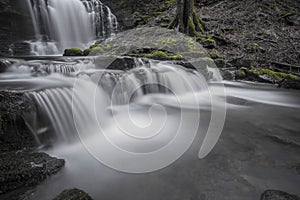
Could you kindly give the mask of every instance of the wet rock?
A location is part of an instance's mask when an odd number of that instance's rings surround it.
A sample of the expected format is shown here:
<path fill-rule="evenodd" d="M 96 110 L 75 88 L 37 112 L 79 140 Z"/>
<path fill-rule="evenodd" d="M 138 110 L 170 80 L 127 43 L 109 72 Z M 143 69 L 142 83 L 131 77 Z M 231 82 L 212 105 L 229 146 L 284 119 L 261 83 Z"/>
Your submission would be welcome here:
<path fill-rule="evenodd" d="M 4 152 L 21 150 L 24 148 L 31 148 L 35 146 L 35 142 L 32 134 L 28 128 L 25 121 L 23 117 L 26 114 L 32 114 L 36 111 L 33 102 L 26 98 L 24 94 L 19 93 L 7 92 L 0 92 L 0 153 Z"/>
<path fill-rule="evenodd" d="M 103 56 L 105 57 L 98 56 L 95 61 L 95 65 L 99 68 L 103 69 L 120 70 L 125 70 L 134 68 L 136 65 L 135 58 L 131 57 L 123 56 L 125 57 L 107 56 Z"/>
<path fill-rule="evenodd" d="M 229 63 L 233 66 L 239 68 L 251 68 L 253 65 L 253 60 L 249 59 L 240 58 L 236 58 L 229 61 Z"/>
<path fill-rule="evenodd" d="M 31 152 L 37 146 L 32 133 L 29 129 L 24 119 L 25 114 L 27 119 L 28 120 L 35 111 L 34 103 L 27 98 L 22 93 L 4 92 L 0 92 L 0 199 L 6 200 L 23 199 L 30 199 L 26 197 L 31 195 L 30 189 L 38 184 L 49 176 L 58 172 L 64 165 L 64 160 L 55 158 L 43 153 Z"/>
<path fill-rule="evenodd" d="M 116 58 L 107 68 L 107 69 L 122 70 L 127 69 L 131 69 L 135 67 L 135 62 L 133 58 L 128 57 L 124 57 L 122 58 Z"/>
<path fill-rule="evenodd" d="M 65 190 L 55 198 L 53 199 L 56 200 L 92 200 L 92 198 L 85 192 L 79 189 L 74 188 L 74 189 Z"/>
<path fill-rule="evenodd" d="M 235 78 L 234 73 L 235 72 L 233 72 L 229 70 L 220 70 L 221 75 L 224 80 L 229 80 L 230 81 L 234 80 L 234 76 Z"/>
<path fill-rule="evenodd" d="M 243 80 L 255 82 L 268 83 L 274 84 L 273 80 L 270 80 L 269 77 L 261 75 L 258 74 L 250 70 L 247 70 L 249 69 L 242 67 L 244 68 L 239 69 L 238 72 L 239 73 L 236 73 L 235 79 L 238 80 L 242 79 Z"/>
<path fill-rule="evenodd" d="M 289 194 L 285 192 L 277 190 L 266 190 L 261 196 L 260 200 L 300 200 L 300 198 L 299 197 L 295 195 Z"/>
<path fill-rule="evenodd" d="M 0 60 L 0 73 L 2 73 L 6 71 L 8 67 L 5 60 L 1 59 Z"/>
<path fill-rule="evenodd" d="M 83 56 L 83 51 L 81 49 L 77 48 L 68 48 L 70 49 L 65 49 L 64 52 L 63 56 Z"/>
<path fill-rule="evenodd" d="M 58 172 L 65 164 L 64 160 L 55 158 L 48 155 L 44 153 L 40 153 L 25 151 L 18 151 L 16 152 L 6 152 L 1 154 L 0 161 L 0 195 L 10 192 L 14 190 L 25 188 L 29 188 L 38 184 L 49 176 Z"/>
<path fill-rule="evenodd" d="M 226 67 L 226 63 L 224 59 L 215 59 L 214 61 L 216 65 L 218 68 L 222 68 Z"/>
<path fill-rule="evenodd" d="M 15 56 L 19 56 L 30 55 L 31 49 L 30 44 L 28 42 L 24 42 L 23 41 L 19 42 L 16 42 L 11 45 L 10 46 L 11 54 Z"/>
<path fill-rule="evenodd" d="M 286 78 L 279 83 L 279 86 L 284 88 L 291 89 L 300 89 L 300 78 L 295 79 L 291 78 L 287 78 L 289 77 Z"/>

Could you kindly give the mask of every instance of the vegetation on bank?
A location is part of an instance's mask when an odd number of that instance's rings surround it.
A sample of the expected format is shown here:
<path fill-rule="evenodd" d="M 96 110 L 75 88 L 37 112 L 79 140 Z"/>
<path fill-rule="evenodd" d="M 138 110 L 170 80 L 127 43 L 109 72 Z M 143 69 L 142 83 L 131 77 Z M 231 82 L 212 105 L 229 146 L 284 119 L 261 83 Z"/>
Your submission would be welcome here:
<path fill-rule="evenodd" d="M 259 76 L 260 75 L 266 75 L 273 78 L 274 80 L 281 81 L 286 78 L 296 79 L 298 77 L 292 74 L 289 74 L 281 72 L 276 72 L 269 69 L 266 69 L 262 68 L 264 69 L 259 69 L 249 70 L 253 73 Z"/>
<path fill-rule="evenodd" d="M 160 60 L 183 60 L 183 56 L 181 55 L 167 55 L 169 54 L 163 51 L 157 50 L 156 50 L 151 53 L 145 55 L 146 58 Z"/>
<path fill-rule="evenodd" d="M 299 80 L 298 76 L 292 74 L 281 72 L 274 71 L 270 69 L 262 68 L 252 69 L 254 68 L 249 69 L 245 68 L 241 68 L 235 72 L 235 77 L 238 81 L 240 79 L 245 80 L 261 82 L 270 83 L 276 83 L 281 84 L 282 82 L 286 82 L 285 83 L 284 87 L 289 88 L 298 88 L 299 86 Z"/>

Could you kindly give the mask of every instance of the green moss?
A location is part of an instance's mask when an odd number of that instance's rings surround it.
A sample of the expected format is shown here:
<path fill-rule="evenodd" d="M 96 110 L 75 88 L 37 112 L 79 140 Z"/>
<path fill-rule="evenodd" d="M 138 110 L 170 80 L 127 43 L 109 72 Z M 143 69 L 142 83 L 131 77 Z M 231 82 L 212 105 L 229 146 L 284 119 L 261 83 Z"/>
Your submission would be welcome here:
<path fill-rule="evenodd" d="M 145 55 L 145 57 L 150 59 L 165 60 L 182 60 L 183 58 L 183 56 L 181 55 L 171 55 L 171 56 L 166 53 L 166 52 L 158 50 L 154 51 L 151 53 Z"/>
<path fill-rule="evenodd" d="M 208 57 L 204 57 L 200 59 L 203 61 L 214 62 L 214 60 L 212 58 Z"/>
<path fill-rule="evenodd" d="M 292 74 L 288 74 L 281 72 L 276 72 L 269 69 L 258 69 L 256 70 L 252 70 L 250 71 L 256 75 L 269 75 L 267 76 L 271 77 L 276 80 L 279 81 L 283 80 L 284 78 L 288 78 L 295 79 L 298 77 Z"/>
<path fill-rule="evenodd" d="M 65 49 L 63 56 L 82 56 L 83 54 L 82 50 L 78 48 L 68 48 L 70 49 Z"/>
<path fill-rule="evenodd" d="M 158 43 L 156 43 L 156 48 L 160 48 L 167 47 L 170 49 L 172 49 L 177 46 L 180 41 L 181 40 L 179 40 L 175 38 L 167 37 L 164 37 L 160 38 L 160 39 Z"/>
<path fill-rule="evenodd" d="M 197 32 L 193 19 L 191 18 L 189 18 L 188 23 L 189 31 L 189 35 L 194 37 L 198 37 L 201 35 Z"/>
<path fill-rule="evenodd" d="M 175 55 L 170 57 L 172 58 L 170 59 L 177 60 L 183 60 L 183 56 L 181 55 Z"/>
<path fill-rule="evenodd" d="M 194 40 L 190 38 L 189 40 L 188 38 L 188 43 L 189 49 L 190 51 L 194 51 L 197 50 L 197 46 L 195 41 Z"/>
<path fill-rule="evenodd" d="M 96 44 L 91 46 L 87 49 L 85 51 L 84 49 L 83 55 L 85 56 L 89 56 L 89 55 L 91 56 L 98 55 L 104 52 L 103 48 L 101 44 Z"/>
<path fill-rule="evenodd" d="M 214 49 L 210 51 L 209 54 L 211 58 L 216 59 L 221 57 L 219 51 L 215 49 Z"/>
<path fill-rule="evenodd" d="M 215 42 L 216 41 L 209 37 L 206 38 L 205 37 L 201 38 L 200 42 L 201 41 L 203 43 L 207 43 L 205 42 L 210 43 L 214 44 Z"/>
<path fill-rule="evenodd" d="M 276 6 L 275 5 L 275 10 L 278 15 L 281 15 L 282 13 L 280 9 Z"/>
<path fill-rule="evenodd" d="M 161 60 L 168 59 L 169 56 L 164 52 L 162 51 L 155 51 L 149 54 L 146 54 L 145 57 L 152 59 L 159 59 Z"/>
<path fill-rule="evenodd" d="M 176 0 L 167 0 L 164 2 L 165 6 L 169 7 L 175 4 L 176 2 Z"/>
<path fill-rule="evenodd" d="M 159 26 L 163 28 L 166 28 L 170 25 L 167 23 L 161 23 Z"/>
<path fill-rule="evenodd" d="M 245 71 L 241 69 L 242 70 L 238 70 L 238 75 L 241 77 L 246 77 L 246 72 Z"/>
<path fill-rule="evenodd" d="M 195 21 L 197 25 L 199 30 L 197 31 L 201 31 L 199 32 L 204 33 L 206 28 L 204 23 L 197 13 L 194 11 L 193 12 L 193 17 L 194 23 Z"/>

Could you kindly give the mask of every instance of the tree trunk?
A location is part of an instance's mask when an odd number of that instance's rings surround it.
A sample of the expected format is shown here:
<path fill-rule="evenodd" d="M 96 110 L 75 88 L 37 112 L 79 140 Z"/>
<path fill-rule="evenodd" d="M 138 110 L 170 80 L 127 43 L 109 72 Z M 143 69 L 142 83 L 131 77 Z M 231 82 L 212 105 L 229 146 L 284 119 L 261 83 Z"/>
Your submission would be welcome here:
<path fill-rule="evenodd" d="M 204 24 L 203 22 L 197 14 L 194 8 L 194 0 L 177 0 L 177 13 L 175 18 L 172 22 L 169 27 L 171 29 L 178 28 L 179 32 L 185 33 L 191 36 L 200 36 L 200 34 L 204 33 L 205 29 L 206 29 Z"/>

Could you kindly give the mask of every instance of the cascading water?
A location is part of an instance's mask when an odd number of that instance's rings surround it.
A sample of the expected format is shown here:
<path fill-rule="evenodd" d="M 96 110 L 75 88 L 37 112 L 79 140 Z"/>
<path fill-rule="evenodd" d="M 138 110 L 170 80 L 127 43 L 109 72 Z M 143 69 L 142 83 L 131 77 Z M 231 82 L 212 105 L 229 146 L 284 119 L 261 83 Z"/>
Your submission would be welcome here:
<path fill-rule="evenodd" d="M 38 144 L 54 144 L 42 149 L 51 155 L 63 158 L 68 162 L 65 168 L 59 175 L 49 179 L 39 186 L 31 197 L 35 199 L 53 198 L 64 188 L 82 188 L 95 198 L 114 199 L 128 198 L 132 200 L 131 191 L 137 193 L 141 198 L 152 199 L 153 189 L 150 185 L 159 193 L 154 198 L 158 198 L 165 194 L 165 190 L 160 190 L 174 182 L 174 176 L 178 175 L 178 169 L 184 170 L 183 174 L 190 172 L 200 147 L 210 143 L 213 137 L 204 140 L 208 135 L 206 123 L 210 123 L 213 113 L 210 104 L 214 104 L 216 111 L 225 102 L 220 83 L 212 83 L 208 86 L 213 93 L 207 93 L 202 76 L 197 71 L 185 68 L 165 62 L 136 60 L 136 67 L 129 70 L 107 70 L 96 62 L 96 58 L 54 58 L 50 60 L 40 60 L 1 59 L 0 63 L 7 71 L 0 73 L 0 90 L 9 90 L 15 92 L 23 92 L 36 103 L 36 123 L 27 123 L 31 126 Z M 264 85 L 225 82 L 228 102 L 229 118 L 234 112 L 236 116 L 226 121 L 225 134 L 231 134 L 229 138 L 222 139 L 221 143 L 225 142 L 225 146 L 220 146 L 214 150 L 221 151 L 219 157 L 223 164 L 224 157 L 222 153 L 228 148 L 239 149 L 248 142 L 248 138 L 256 138 L 252 143 L 257 143 L 282 125 L 277 134 L 288 135 L 291 130 L 291 137 L 296 137 L 300 126 L 295 126 L 299 120 L 299 93 L 289 90 L 284 90 Z M 179 135 L 183 136 L 178 139 L 174 148 L 162 157 L 155 155 L 158 159 L 167 160 L 187 139 L 193 131 L 195 123 L 199 128 L 199 135 L 184 156 L 176 162 L 175 166 L 163 169 L 159 172 L 148 175 L 129 176 L 125 173 L 120 173 L 103 166 L 98 161 L 104 164 L 97 156 L 105 154 L 122 166 L 134 167 L 140 165 L 136 160 L 128 164 L 127 157 L 118 158 L 103 141 L 112 141 L 113 145 L 127 152 L 132 152 L 138 156 L 155 153 L 169 145 Z M 192 171 L 196 173 L 200 169 L 209 170 L 211 162 L 199 162 Z M 188 178 L 178 179 L 180 187 L 193 177 L 193 173 Z M 281 155 L 282 149 L 277 149 L 274 154 L 266 154 L 276 158 Z M 211 177 L 204 171 L 199 184 L 206 178 L 211 182 Z M 253 158 L 253 151 L 247 146 L 243 150 L 249 153 L 249 158 Z M 255 133 L 254 128 L 260 127 L 263 120 L 264 125 L 262 130 Z M 235 140 L 245 136 L 245 143 L 240 144 Z M 146 158 L 144 164 L 150 166 L 153 160 Z M 292 112 L 294 119 L 283 122 Z M 281 184 L 283 175 L 279 173 L 277 183 Z M 212 96 L 218 96 L 217 101 L 210 102 Z M 195 113 L 201 109 L 201 120 Z M 160 183 L 162 175 L 167 182 Z M 167 199 L 174 199 L 175 195 L 170 197 L 168 192 Z M 264 143 L 259 143 L 258 148 L 264 147 Z M 228 178 L 228 174 L 224 174 L 225 183 Z M 233 121 L 239 125 L 230 126 Z M 114 193 L 116 187 L 121 193 Z M 187 190 L 188 196 L 182 196 L 189 198 L 190 190 Z M 229 146 L 237 143 L 241 146 Z M 216 159 L 215 154 L 209 158 Z M 208 70 L 214 73 L 214 68 Z M 195 95 L 198 101 L 193 101 Z M 213 122 L 214 128 L 218 124 Z M 226 142 L 234 140 L 232 144 Z M 209 173 L 216 173 L 215 169 Z M 236 158 L 242 156 L 238 153 Z M 273 114 L 278 111 L 278 115 Z"/>
<path fill-rule="evenodd" d="M 60 141 L 72 141 L 76 136 L 76 132 L 80 130 L 91 134 L 97 125 L 96 119 L 103 121 L 104 118 L 110 118 L 108 110 L 133 103 L 137 103 L 139 98 L 149 94 L 158 94 L 165 95 L 166 99 L 174 94 L 179 95 L 200 91 L 206 87 L 200 84 L 202 80 L 201 75 L 195 71 L 182 68 L 182 67 L 165 63 L 155 62 L 145 63 L 140 60 L 136 60 L 136 68 L 126 71 L 97 69 L 92 60 L 82 61 L 67 61 L 69 62 L 55 61 L 50 62 L 44 61 L 21 61 L 11 67 L 9 72 L 14 74 L 19 73 L 23 75 L 13 80 L 6 81 L 4 77 L 0 83 L 4 88 L 8 85 L 16 85 L 15 90 L 21 90 L 27 92 L 27 96 L 35 102 L 39 111 L 39 119 L 51 122 L 51 127 L 47 127 L 47 130 L 52 129 L 55 134 L 52 133 L 52 137 Z M 40 126 L 31 128 L 37 130 L 45 130 L 45 124 L 41 124 Z M 26 79 L 28 88 L 20 87 L 17 83 L 19 82 L 24 83 Z M 36 138 L 42 138 L 45 132 L 40 133 L 36 131 Z M 95 117 L 95 113 L 104 115 L 107 117 L 99 116 Z M 38 141 L 43 143 L 42 139 Z M 86 127 L 90 128 L 89 132 Z M 109 106 L 108 102 L 112 103 Z"/>
<path fill-rule="evenodd" d="M 101 1 L 97 0 L 47 0 L 26 0 L 32 20 L 35 36 L 35 41 L 30 41 L 31 49 L 31 54 L 36 55 L 48 55 L 61 53 L 64 49 L 74 47 L 85 48 L 96 39 L 109 37 L 114 34 L 117 30 L 118 23 L 116 18 L 112 13 L 109 7 L 105 6 Z"/>

